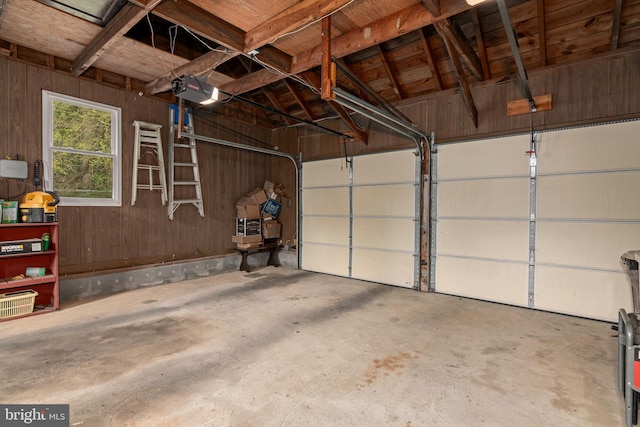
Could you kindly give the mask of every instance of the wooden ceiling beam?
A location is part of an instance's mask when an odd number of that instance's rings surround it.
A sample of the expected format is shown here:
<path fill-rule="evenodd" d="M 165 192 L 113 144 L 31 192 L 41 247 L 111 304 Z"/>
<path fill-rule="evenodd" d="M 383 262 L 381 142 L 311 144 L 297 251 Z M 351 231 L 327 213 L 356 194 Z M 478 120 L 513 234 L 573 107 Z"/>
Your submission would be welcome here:
<path fill-rule="evenodd" d="M 303 96 L 301 91 L 297 88 L 286 78 L 284 81 L 287 87 L 296 100 L 299 105 L 311 121 L 317 120 L 317 118 L 307 103 Z"/>
<path fill-rule="evenodd" d="M 452 42 L 448 38 L 446 34 L 440 32 L 439 28 L 436 24 L 436 29 L 438 32 L 444 43 L 454 67 L 454 70 L 461 88 L 461 92 L 466 107 L 476 128 L 478 127 L 478 112 L 473 99 L 472 94 L 457 51 Z"/>
<path fill-rule="evenodd" d="M 135 25 L 151 10 L 159 4 L 162 0 L 154 0 L 148 2 L 145 7 L 140 7 L 127 3 L 123 7 L 105 26 L 101 31 L 73 62 L 71 66 L 71 74 L 76 77 L 80 76 L 86 70 L 106 51 Z"/>
<path fill-rule="evenodd" d="M 230 49 L 242 52 L 244 40 L 244 32 L 238 28 L 196 6 L 185 0 L 174 0 L 170 1 L 164 1 L 153 10 L 154 14 L 168 21 L 178 25 L 182 25 L 200 36 L 204 37 Z"/>
<path fill-rule="evenodd" d="M 422 45 L 426 55 L 427 61 L 437 89 L 439 91 L 443 90 L 443 85 L 441 75 L 435 61 L 432 49 L 428 41 L 428 36 L 424 28 L 418 31 Z"/>
<path fill-rule="evenodd" d="M 365 27 L 354 30 L 333 39 L 332 44 L 332 53 L 334 57 L 341 58 L 416 30 L 445 18 L 461 13 L 471 8 L 465 0 L 452 0 L 442 3 L 440 16 L 435 17 L 425 9 L 422 3 L 413 5 L 370 24 Z M 290 72 L 293 74 L 297 74 L 320 65 L 321 53 L 321 46 L 317 46 L 301 54 L 294 57 Z"/>
<path fill-rule="evenodd" d="M 615 0 L 614 17 L 612 27 L 611 38 L 611 42 L 610 46 L 613 51 L 618 48 L 619 33 L 621 20 L 622 0 Z"/>
<path fill-rule="evenodd" d="M 353 0 L 304 0 L 296 3 L 292 6 L 247 32 L 244 38 L 244 52 L 247 53 L 268 44 L 272 43 L 279 38 L 295 32 L 320 19 L 331 14 L 349 4 Z"/>
<path fill-rule="evenodd" d="M 450 19 L 444 19 L 433 24 L 443 39 L 445 35 L 449 42 L 466 61 L 472 73 L 478 80 L 482 81 L 484 76 L 482 66 L 480 59 L 471 46 L 471 44 L 455 21 Z"/>
<path fill-rule="evenodd" d="M 395 75 L 391 69 L 387 59 L 385 53 L 382 49 L 381 45 L 377 45 L 376 48 L 379 56 L 392 87 L 393 90 L 400 101 L 404 98 L 400 85 Z"/>
<path fill-rule="evenodd" d="M 283 112 L 287 112 L 284 106 L 280 101 L 276 95 L 271 89 L 267 87 L 263 87 L 262 90 L 265 95 L 276 109 Z M 291 123 L 290 119 L 284 115 L 280 115 L 284 121 L 286 125 L 290 125 Z"/>
<path fill-rule="evenodd" d="M 327 101 L 333 110 L 338 114 L 351 130 L 350 134 L 353 136 L 354 140 L 358 140 L 368 144 L 368 133 L 358 125 L 349 114 L 347 110 L 339 104 L 332 100 Z M 302 77 L 306 79 L 310 84 L 317 87 L 321 85 L 321 80 L 314 71 L 307 71 L 302 74 Z"/>
<path fill-rule="evenodd" d="M 487 80 L 491 79 L 491 73 L 485 45 L 481 22 L 476 8 L 471 10 L 471 14 L 474 25 L 479 56 L 481 61 L 484 79 Z"/>
<path fill-rule="evenodd" d="M 544 4 L 545 0 L 537 0 L 538 27 L 539 41 L 539 48 L 540 66 L 544 68 L 547 64 L 546 43 L 546 17 L 545 6 Z"/>
<path fill-rule="evenodd" d="M 440 14 L 440 1 L 438 0 L 421 0 L 422 4 L 426 9 L 429 13 L 431 13 L 434 17 L 438 17 Z"/>
<path fill-rule="evenodd" d="M 268 69 L 262 69 L 228 83 L 223 85 L 219 88 L 225 92 L 235 94 L 237 95 L 251 91 L 281 80 L 285 79 L 288 75 L 275 72 Z"/>
<path fill-rule="evenodd" d="M 178 75 L 199 75 L 211 70 L 215 70 L 217 66 L 241 54 L 236 51 L 223 52 L 219 51 L 210 51 L 198 57 L 192 61 L 148 83 L 145 87 L 145 94 L 151 95 L 169 90 L 171 89 L 171 81 Z M 206 80 L 215 86 L 219 87 L 225 84 L 233 82 L 234 79 L 222 73 L 212 71 Z"/>

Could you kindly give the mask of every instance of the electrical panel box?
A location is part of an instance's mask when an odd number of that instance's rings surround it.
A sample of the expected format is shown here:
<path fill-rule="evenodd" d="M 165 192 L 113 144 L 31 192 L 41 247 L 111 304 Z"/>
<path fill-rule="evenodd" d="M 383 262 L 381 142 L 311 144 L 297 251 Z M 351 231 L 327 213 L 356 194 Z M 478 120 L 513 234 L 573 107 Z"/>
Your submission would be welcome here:
<path fill-rule="evenodd" d="M 0 177 L 3 178 L 26 179 L 28 176 L 28 165 L 26 161 L 14 160 L 0 159 Z"/>

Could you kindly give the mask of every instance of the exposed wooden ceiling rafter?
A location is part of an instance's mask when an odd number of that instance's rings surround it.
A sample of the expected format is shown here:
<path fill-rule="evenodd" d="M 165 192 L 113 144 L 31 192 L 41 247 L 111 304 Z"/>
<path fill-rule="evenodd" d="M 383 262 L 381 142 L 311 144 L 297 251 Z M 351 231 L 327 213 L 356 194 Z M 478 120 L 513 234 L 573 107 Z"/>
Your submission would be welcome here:
<path fill-rule="evenodd" d="M 437 66 L 431 46 L 429 45 L 428 36 L 425 28 L 418 30 L 421 42 L 426 55 L 427 60 L 429 68 L 433 77 L 436 89 L 440 92 L 443 88 L 442 78 Z"/>
<path fill-rule="evenodd" d="M 145 87 L 145 94 L 151 95 L 171 89 L 171 82 L 176 76 L 185 75 L 200 75 L 207 72 L 211 72 L 208 76 L 207 81 L 213 85 L 219 87 L 234 81 L 233 78 L 225 74 L 215 71 L 215 68 L 221 64 L 241 54 L 236 51 L 223 52 L 218 50 L 208 52 L 198 57 L 185 65 L 181 66 L 159 78 L 148 83 Z"/>
<path fill-rule="evenodd" d="M 471 46 L 469 41 L 464 34 L 455 20 L 451 19 L 444 19 L 433 23 L 436 29 L 443 39 L 446 37 L 452 47 L 465 59 L 468 66 L 473 75 L 481 82 L 484 78 L 482 65 L 480 59 Z"/>
<path fill-rule="evenodd" d="M 248 53 L 265 45 L 273 42 L 277 39 L 291 33 L 293 33 L 318 20 L 333 13 L 351 3 L 354 0 L 304 0 L 296 3 L 292 6 L 247 32 L 244 39 L 244 52 Z"/>
<path fill-rule="evenodd" d="M 440 0 L 421 0 L 421 1 L 423 5 L 434 17 L 438 17 L 440 14 Z"/>
<path fill-rule="evenodd" d="M 317 118 L 308 104 L 305 99 L 301 91 L 293 84 L 292 84 L 290 80 L 286 79 L 285 78 L 284 82 L 291 94 L 292 94 L 296 101 L 305 113 L 308 118 L 312 121 L 316 120 Z"/>
<path fill-rule="evenodd" d="M 350 134 L 353 135 L 353 139 L 357 141 L 361 141 L 368 145 L 368 133 L 355 122 L 346 109 L 334 101 L 330 100 L 327 102 L 331 107 L 341 118 L 351 130 Z M 311 71 L 307 71 L 302 74 L 302 77 L 315 87 L 321 86 L 321 80 L 315 72 Z"/>
<path fill-rule="evenodd" d="M 620 29 L 622 9 L 622 0 L 615 0 L 614 15 L 612 27 L 611 38 L 611 49 L 613 50 L 618 48 L 619 35 Z"/>
<path fill-rule="evenodd" d="M 546 21 L 545 14 L 546 16 L 545 7 L 545 0 L 537 0 L 538 26 L 538 33 L 540 57 L 540 66 L 543 67 L 547 65 L 546 42 Z"/>
<path fill-rule="evenodd" d="M 478 112 L 474 102 L 470 87 L 461 62 L 457 49 L 456 49 L 446 33 L 441 31 L 441 26 L 436 23 L 435 27 L 443 41 L 447 50 L 460 86 L 464 102 L 467 109 L 476 128 L 478 127 Z"/>
<path fill-rule="evenodd" d="M 71 69 L 71 74 L 76 77 L 82 74 L 87 69 L 107 50 L 115 43 L 146 15 L 151 10 L 159 4 L 162 0 L 152 0 L 144 8 L 131 4 L 125 4 L 121 10 L 109 21 L 98 35 L 81 53 L 72 64 Z"/>
<path fill-rule="evenodd" d="M 482 66 L 484 80 L 488 80 L 491 79 L 491 72 L 490 67 L 482 29 L 482 25 L 479 17 L 477 9 L 473 9 L 469 12 L 471 12 L 472 20 L 474 24 L 474 28 L 476 37 L 476 42 L 478 49 L 478 55 L 480 59 Z"/>
<path fill-rule="evenodd" d="M 385 53 L 382 48 L 381 45 L 377 45 L 376 48 L 380 59 L 382 63 L 393 90 L 399 100 L 401 100 L 404 98 L 401 87 L 397 79 L 397 73 L 394 73 L 390 66 Z"/>

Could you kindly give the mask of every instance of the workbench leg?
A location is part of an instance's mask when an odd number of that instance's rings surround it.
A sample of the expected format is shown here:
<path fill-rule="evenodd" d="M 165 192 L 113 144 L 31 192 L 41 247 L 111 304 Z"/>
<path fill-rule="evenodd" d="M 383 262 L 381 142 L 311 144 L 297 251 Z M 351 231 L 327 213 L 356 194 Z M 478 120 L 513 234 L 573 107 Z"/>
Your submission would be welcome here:
<path fill-rule="evenodd" d="M 247 260 L 248 256 L 248 252 L 244 251 L 241 252 L 242 258 L 241 263 L 239 269 L 241 271 L 250 272 L 250 270 L 249 265 Z"/>
<path fill-rule="evenodd" d="M 270 255 L 268 260 L 267 265 L 270 266 L 280 267 L 280 263 L 277 256 L 277 248 L 272 248 L 274 249 L 270 249 Z"/>

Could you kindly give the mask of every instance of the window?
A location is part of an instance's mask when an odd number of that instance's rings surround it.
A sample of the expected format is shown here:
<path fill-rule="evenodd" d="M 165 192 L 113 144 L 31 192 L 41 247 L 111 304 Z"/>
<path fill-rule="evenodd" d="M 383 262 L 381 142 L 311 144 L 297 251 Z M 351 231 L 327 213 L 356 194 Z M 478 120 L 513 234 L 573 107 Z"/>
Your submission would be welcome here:
<path fill-rule="evenodd" d="M 45 189 L 54 191 L 60 198 L 62 206 L 121 206 L 121 182 L 121 112 L 119 108 L 45 91 L 43 91 L 43 172 Z"/>

